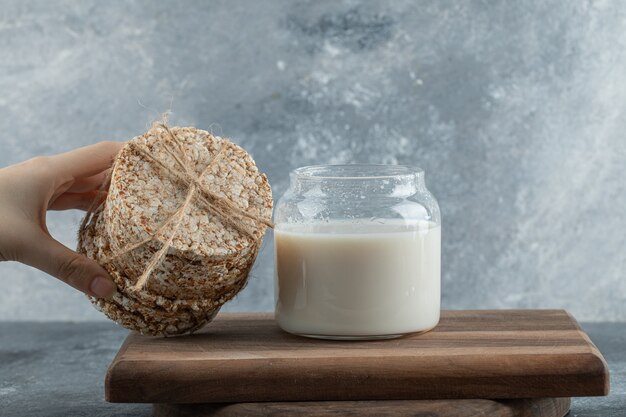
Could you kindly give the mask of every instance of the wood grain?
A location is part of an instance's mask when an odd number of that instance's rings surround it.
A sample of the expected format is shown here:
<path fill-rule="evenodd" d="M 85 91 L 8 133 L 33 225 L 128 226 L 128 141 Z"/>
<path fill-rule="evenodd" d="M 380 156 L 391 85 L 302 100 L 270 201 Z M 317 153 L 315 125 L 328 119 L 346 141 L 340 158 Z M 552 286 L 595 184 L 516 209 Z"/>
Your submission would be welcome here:
<path fill-rule="evenodd" d="M 563 310 L 481 310 L 475 311 L 444 311 L 439 326 L 429 333 L 385 341 L 349 342 L 314 340 L 288 334 L 280 330 L 268 314 L 222 314 L 199 334 L 173 338 L 158 338 L 130 334 L 109 369 L 105 386 L 107 400 L 113 402 L 190 403 L 284 401 L 314 401 L 518 398 L 534 398 L 607 395 L 609 387 L 608 369 L 601 354 L 571 316 Z"/>
<path fill-rule="evenodd" d="M 391 401 L 353 401 L 250 403 L 228 404 L 194 404 L 190 405 L 168 404 L 154 404 L 154 417 L 289 417 L 296 416 L 341 417 L 351 416 L 362 417 L 478 417 L 564 417 L 570 409 L 570 398 L 544 398 L 542 399 L 494 400 L 413 400 Z"/>

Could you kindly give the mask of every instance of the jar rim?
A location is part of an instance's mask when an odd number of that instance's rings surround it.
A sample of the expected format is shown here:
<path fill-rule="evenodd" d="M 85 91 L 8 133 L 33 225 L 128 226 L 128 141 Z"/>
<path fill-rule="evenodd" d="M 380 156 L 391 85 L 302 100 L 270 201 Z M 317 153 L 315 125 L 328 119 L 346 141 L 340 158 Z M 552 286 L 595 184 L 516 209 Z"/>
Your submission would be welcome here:
<path fill-rule="evenodd" d="M 404 178 L 415 177 L 425 173 L 422 169 L 418 167 L 406 165 L 380 164 L 323 164 L 300 167 L 291 172 L 299 179 L 338 180 L 364 180 L 381 179 Z"/>

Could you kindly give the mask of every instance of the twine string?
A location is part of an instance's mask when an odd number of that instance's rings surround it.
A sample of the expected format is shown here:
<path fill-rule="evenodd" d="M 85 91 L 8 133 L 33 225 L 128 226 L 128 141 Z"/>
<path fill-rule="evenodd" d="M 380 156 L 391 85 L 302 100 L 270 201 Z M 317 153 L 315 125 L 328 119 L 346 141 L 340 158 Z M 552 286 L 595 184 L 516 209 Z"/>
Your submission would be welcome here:
<path fill-rule="evenodd" d="M 155 162 L 166 171 L 188 186 L 194 183 L 203 194 L 196 194 L 196 199 L 204 208 L 218 216 L 222 221 L 230 225 L 240 232 L 254 239 L 253 233 L 243 224 L 237 221 L 237 216 L 248 218 L 272 228 L 273 224 L 264 219 L 249 214 L 239 208 L 228 201 L 207 190 L 193 174 L 189 175 L 167 165 L 144 149 L 133 143 L 134 148 L 148 158 Z M 216 161 L 222 154 L 223 147 L 214 158 L 212 162 Z"/>
<path fill-rule="evenodd" d="M 195 192 L 196 192 L 196 188 L 193 184 L 189 189 L 183 204 L 171 218 L 176 217 L 173 228 L 169 236 L 160 249 L 152 257 L 145 270 L 139 278 L 134 286 L 135 291 L 144 288 L 144 287 L 155 268 L 160 265 L 171 245 L 174 238 L 178 232 L 179 229 L 186 210 L 189 206 Z"/>

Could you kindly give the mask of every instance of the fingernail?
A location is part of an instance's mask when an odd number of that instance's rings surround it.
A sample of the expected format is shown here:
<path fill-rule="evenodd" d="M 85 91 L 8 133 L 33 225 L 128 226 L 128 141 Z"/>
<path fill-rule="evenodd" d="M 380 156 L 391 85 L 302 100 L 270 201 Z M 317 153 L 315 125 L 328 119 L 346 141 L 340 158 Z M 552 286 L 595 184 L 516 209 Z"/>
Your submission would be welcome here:
<path fill-rule="evenodd" d="M 102 277 L 96 277 L 92 282 L 90 286 L 91 292 L 97 297 L 103 298 L 107 298 L 111 296 L 115 293 L 116 289 L 116 285 L 110 280 L 106 278 Z"/>

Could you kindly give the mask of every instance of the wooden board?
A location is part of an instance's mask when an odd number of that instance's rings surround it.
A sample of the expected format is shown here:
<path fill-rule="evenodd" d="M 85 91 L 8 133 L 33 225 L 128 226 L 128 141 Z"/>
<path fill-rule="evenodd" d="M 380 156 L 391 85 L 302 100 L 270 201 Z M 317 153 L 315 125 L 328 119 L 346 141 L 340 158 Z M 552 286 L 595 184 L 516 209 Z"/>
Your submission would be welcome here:
<path fill-rule="evenodd" d="M 291 335 L 280 330 L 269 314 L 222 314 L 199 334 L 173 338 L 158 338 L 130 334 L 109 369 L 105 386 L 107 400 L 113 402 L 192 403 L 284 401 L 380 400 L 533 398 L 607 395 L 609 387 L 608 369 L 601 354 L 571 316 L 563 310 L 485 310 L 481 311 L 444 311 L 439 326 L 431 332 L 385 341 L 349 342 L 315 340 Z"/>
<path fill-rule="evenodd" d="M 339 401 L 317 402 L 279 402 L 224 404 L 189 404 L 185 405 L 171 404 L 154 404 L 154 417 L 284 417 L 301 416 L 334 417 L 356 416 L 363 417 L 490 417 L 564 417 L 570 409 L 570 398 L 544 398 L 542 399 L 494 400 L 420 400 L 382 401 Z"/>

